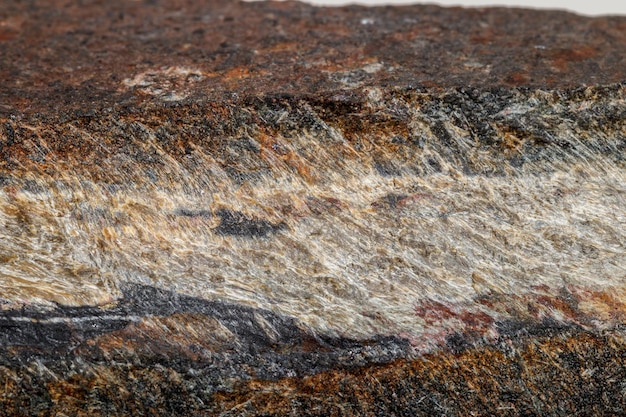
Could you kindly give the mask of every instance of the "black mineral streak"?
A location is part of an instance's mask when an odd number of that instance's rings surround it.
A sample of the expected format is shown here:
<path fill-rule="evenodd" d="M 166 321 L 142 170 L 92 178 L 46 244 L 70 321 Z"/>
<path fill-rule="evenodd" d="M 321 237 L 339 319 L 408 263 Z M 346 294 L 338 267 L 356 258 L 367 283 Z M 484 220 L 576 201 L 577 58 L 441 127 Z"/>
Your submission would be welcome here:
<path fill-rule="evenodd" d="M 226 209 L 219 209 L 216 214 L 220 219 L 220 223 L 214 230 L 215 233 L 226 236 L 249 237 L 266 237 L 279 231 L 287 226 L 283 223 L 273 224 L 266 220 L 251 218 L 240 212 Z"/>
<path fill-rule="evenodd" d="M 182 208 L 175 211 L 175 214 L 183 217 L 198 218 L 208 218 L 212 217 L 212 214 L 210 210 L 192 210 L 188 209 Z"/>
<path fill-rule="evenodd" d="M 132 409 L 133 415 L 165 414 L 174 416 L 213 415 L 226 412 L 230 401 L 250 401 L 254 406 L 236 415 L 277 416 L 295 410 L 302 416 L 334 415 L 332 410 L 339 405 L 351 415 L 446 416 L 464 416 L 468 410 L 478 415 L 501 415 L 502 407 L 510 407 L 505 415 L 559 415 L 580 411 L 588 415 L 619 415 L 626 410 L 623 402 L 608 401 L 619 396 L 621 381 L 626 379 L 620 330 L 596 333 L 550 321 L 536 323 L 502 322 L 497 324 L 501 336 L 492 344 L 458 333 L 447 337 L 447 351 L 410 361 L 408 342 L 397 337 L 381 336 L 366 340 L 355 340 L 312 334 L 293 319 L 251 307 L 190 297 L 144 285 L 128 285 L 124 290 L 124 297 L 112 308 L 60 306 L 44 314 L 36 309 L 4 312 L 0 315 L 0 380 L 11 397 L 0 397 L 0 416 L 37 415 L 48 410 L 73 410 L 79 413 L 90 404 L 99 408 L 99 415 L 123 415 Z M 168 340 L 152 340 L 149 348 L 127 353 L 108 352 L 96 342 L 98 336 L 112 334 L 138 320 L 184 314 L 216 319 L 236 336 L 229 350 L 208 352 L 206 346 L 189 346 L 191 354 L 168 350 Z M 246 385 L 253 380 L 267 385 L 275 397 L 259 397 L 258 389 Z M 276 332 L 271 339 L 258 321 L 260 315 Z M 285 406 L 283 399 L 297 393 L 298 403 Z M 20 383 L 16 389 L 9 368 L 18 374 Z M 102 375 L 94 379 L 94 369 Z"/>
<path fill-rule="evenodd" d="M 211 366 L 215 374 L 225 377 L 234 371 L 238 378 L 254 377 L 273 380 L 290 375 L 308 375 L 335 368 L 352 368 L 371 361 L 385 363 L 408 354 L 409 348 L 408 342 L 399 337 L 377 336 L 367 341 L 313 334 L 293 318 L 278 315 L 268 310 L 186 296 L 149 286 L 130 284 L 124 290 L 124 297 L 112 308 L 58 306 L 52 310 L 44 312 L 38 309 L 9 310 L 0 312 L 0 365 L 14 367 L 33 360 L 41 361 L 51 367 L 64 366 L 75 361 L 88 360 L 97 362 L 103 359 L 90 341 L 99 336 L 119 330 L 145 319 L 178 315 L 200 315 L 204 320 L 215 319 L 231 332 L 234 337 L 230 351 L 214 351 L 210 357 L 222 359 L 214 363 L 215 359 L 190 360 L 156 352 L 147 359 L 156 360 L 164 366 L 174 366 L 181 373 L 190 368 Z M 259 321 L 259 318 L 271 326 L 271 336 Z M 372 352 L 370 346 L 377 346 Z"/>

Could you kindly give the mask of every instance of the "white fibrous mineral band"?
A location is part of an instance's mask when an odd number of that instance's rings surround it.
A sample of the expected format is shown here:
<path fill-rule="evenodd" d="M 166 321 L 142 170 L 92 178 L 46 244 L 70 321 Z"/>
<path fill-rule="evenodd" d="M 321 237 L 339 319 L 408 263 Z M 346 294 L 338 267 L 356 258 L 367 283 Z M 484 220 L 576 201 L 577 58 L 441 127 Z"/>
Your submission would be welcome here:
<path fill-rule="evenodd" d="M 561 288 L 611 289 L 625 297 L 626 177 L 622 161 L 598 157 L 597 142 L 612 143 L 610 138 L 585 138 L 562 122 L 561 139 L 579 146 L 565 148 L 554 146 L 552 159 L 527 159 L 523 166 L 499 166 L 476 146 L 471 131 L 444 121 L 449 141 L 477 166 L 484 165 L 482 172 L 465 172 L 437 147 L 428 145 L 438 141 L 419 107 L 411 107 L 410 133 L 424 143 L 401 161 L 389 155 L 394 171 L 369 159 L 378 143 L 395 140 L 391 137 L 362 137 L 369 148 L 356 149 L 340 129 L 320 121 L 322 132 L 300 131 L 296 136 L 273 138 L 268 150 L 251 131 L 248 146 L 259 147 L 273 173 L 240 182 L 222 168 L 214 156 L 196 147 L 190 155 L 199 167 L 194 173 L 160 149 L 152 130 L 145 126 L 145 145 L 160 154 L 165 164 L 140 184 L 137 179 L 145 172 L 112 172 L 113 177 L 129 179 L 126 184 L 112 185 L 72 176 L 68 171 L 55 177 L 33 174 L 29 186 L 0 188 L 0 284 L 4 309 L 27 303 L 59 303 L 65 305 L 108 305 L 120 297 L 120 286 L 127 282 L 153 285 L 189 295 L 245 304 L 293 317 L 316 332 L 356 338 L 377 334 L 399 334 L 415 340 L 432 331 L 415 309 L 424 299 L 460 305 L 487 294 L 518 296 L 543 288 L 556 293 Z M 532 99 L 525 104 L 512 104 L 501 116 L 525 120 L 534 103 Z M 408 171 L 409 161 L 429 161 L 432 171 L 415 176 Z M 329 152 L 322 141 L 333 140 L 344 151 L 359 157 L 342 159 Z M 474 305 L 473 311 L 498 317 L 484 305 Z M 451 318 L 446 324 L 447 332 L 464 324 Z M 385 106 L 372 93 L 370 106 Z M 625 102 L 616 99 L 611 105 L 622 108 Z M 490 162 L 499 173 L 488 175 Z M 290 161 L 283 157 L 288 153 L 296 155 Z M 594 305 L 579 306 L 593 312 Z"/>

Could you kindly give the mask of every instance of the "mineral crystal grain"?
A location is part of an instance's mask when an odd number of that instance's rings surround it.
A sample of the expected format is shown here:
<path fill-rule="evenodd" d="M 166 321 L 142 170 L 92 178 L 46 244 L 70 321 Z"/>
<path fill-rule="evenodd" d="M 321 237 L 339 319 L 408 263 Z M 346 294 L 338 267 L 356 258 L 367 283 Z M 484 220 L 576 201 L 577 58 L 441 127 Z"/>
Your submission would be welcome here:
<path fill-rule="evenodd" d="M 228 0 L 2 1 L 0 7 L 0 416 L 441 416 L 626 415 L 626 17 L 584 17 L 564 12 L 495 8 L 469 9 L 428 6 L 321 8 L 294 2 L 241 2 Z"/>

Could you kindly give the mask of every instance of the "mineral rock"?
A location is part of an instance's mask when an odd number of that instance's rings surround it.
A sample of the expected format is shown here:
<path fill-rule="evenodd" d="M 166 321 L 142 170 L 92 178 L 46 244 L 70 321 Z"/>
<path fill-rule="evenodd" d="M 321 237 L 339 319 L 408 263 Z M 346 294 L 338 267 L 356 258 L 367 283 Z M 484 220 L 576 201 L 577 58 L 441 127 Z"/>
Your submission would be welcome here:
<path fill-rule="evenodd" d="M 626 17 L 589 18 L 563 12 L 496 8 L 469 9 L 428 6 L 321 8 L 294 2 L 249 3 L 221 0 L 34 2 L 7 0 L 0 3 L 0 303 L 0 416 L 28 415 L 121 416 L 135 415 L 318 416 L 622 415 L 626 413 L 626 85 Z"/>

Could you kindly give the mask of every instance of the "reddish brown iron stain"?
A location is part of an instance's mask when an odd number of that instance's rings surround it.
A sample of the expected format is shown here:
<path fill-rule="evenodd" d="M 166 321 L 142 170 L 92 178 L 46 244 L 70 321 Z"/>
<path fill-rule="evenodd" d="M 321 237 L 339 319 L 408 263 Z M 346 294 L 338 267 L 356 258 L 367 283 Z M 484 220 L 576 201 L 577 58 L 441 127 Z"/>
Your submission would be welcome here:
<path fill-rule="evenodd" d="M 428 325 L 438 324 L 442 321 L 447 320 L 456 316 L 456 313 L 452 311 L 450 307 L 443 303 L 428 299 L 419 302 L 414 308 L 414 311 L 417 316 L 423 318 Z"/>
<path fill-rule="evenodd" d="M 485 330 L 494 323 L 493 317 L 481 311 L 475 312 L 464 311 L 458 316 L 463 322 L 468 327 L 473 330 Z"/>
<path fill-rule="evenodd" d="M 507 77 L 506 80 L 510 85 L 522 85 L 528 82 L 529 80 L 527 74 L 523 72 L 516 72 Z"/>
<path fill-rule="evenodd" d="M 553 309 L 563 313 L 568 320 L 575 320 L 579 318 L 579 312 L 574 309 L 571 305 L 559 297 L 547 296 L 541 295 L 532 300 L 532 301 L 548 308 L 549 309 Z"/>
<path fill-rule="evenodd" d="M 0 29 L 0 42 L 8 41 L 12 39 L 17 36 L 17 32 L 9 30 L 6 30 Z"/>
<path fill-rule="evenodd" d="M 551 51 L 552 59 L 552 64 L 560 71 L 564 72 L 569 70 L 573 66 L 582 61 L 594 58 L 598 55 L 599 51 L 596 47 L 588 45 L 577 45 L 570 48 L 563 48 Z"/>
<path fill-rule="evenodd" d="M 116 1 L 78 6 L 59 0 L 52 0 L 33 8 L 23 2 L 1 2 L 0 15 L 12 25 L 0 29 L 0 37 L 5 53 L 0 66 L 0 74 L 11 74 L 0 87 L 3 109 L 33 113 L 55 106 L 60 109 L 99 109 L 122 103 L 133 104 L 161 101 L 141 92 L 140 88 L 127 92 L 121 81 L 152 70 L 178 66 L 197 69 L 206 76 L 193 84 L 193 95 L 212 101 L 221 101 L 228 97 L 284 93 L 313 94 L 338 91 L 346 87 L 332 74 L 358 71 L 370 63 L 382 63 L 379 72 L 362 74 L 361 85 L 384 87 L 429 86 L 439 88 L 521 85 L 529 87 L 554 88 L 593 83 L 598 70 L 602 71 L 604 83 L 622 82 L 626 77 L 624 67 L 616 57 L 623 56 L 625 37 L 623 18 L 590 18 L 554 11 L 494 9 L 443 9 L 432 6 L 410 6 L 385 9 L 349 8 L 318 9 L 309 5 L 293 2 L 250 3 L 215 0 L 207 3 L 188 0 L 152 3 Z M 477 59 L 490 74 L 463 66 L 468 60 Z M 595 66 L 577 64 L 592 61 Z M 556 77 L 551 68 L 560 72 Z"/>
<path fill-rule="evenodd" d="M 510 294 L 489 294 L 478 297 L 472 302 L 448 303 L 443 303 L 432 300 L 422 300 L 414 306 L 415 314 L 423 319 L 428 326 L 433 327 L 440 326 L 445 329 L 445 320 L 458 319 L 464 326 L 462 332 L 471 332 L 476 331 L 483 333 L 492 328 L 496 320 L 511 319 L 523 321 L 539 321 L 550 318 L 567 323 L 578 325 L 589 326 L 593 321 L 599 319 L 605 321 L 607 325 L 615 325 L 624 321 L 626 317 L 626 304 L 608 290 L 592 290 L 582 287 L 573 287 L 563 288 L 557 291 L 545 285 L 535 286 L 535 292 L 526 293 L 522 295 Z M 582 303 L 588 303 L 586 312 L 577 307 Z"/>

